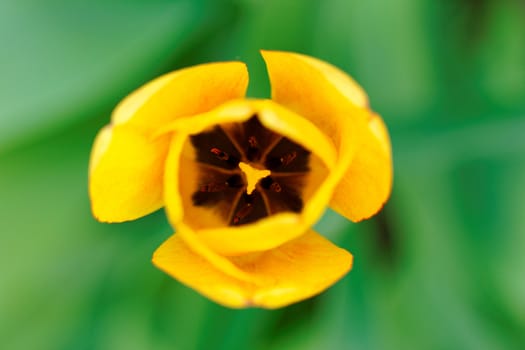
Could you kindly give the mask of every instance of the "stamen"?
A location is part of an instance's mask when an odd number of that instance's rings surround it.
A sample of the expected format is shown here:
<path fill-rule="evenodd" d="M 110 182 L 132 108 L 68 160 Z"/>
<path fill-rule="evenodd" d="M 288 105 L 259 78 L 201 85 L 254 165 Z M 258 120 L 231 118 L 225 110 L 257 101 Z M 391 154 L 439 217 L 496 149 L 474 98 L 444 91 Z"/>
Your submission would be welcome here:
<path fill-rule="evenodd" d="M 261 179 L 260 183 L 262 187 L 262 188 L 272 190 L 270 191 L 276 192 L 278 193 L 282 191 L 282 186 L 273 179 L 272 177 L 268 176 L 266 177 Z"/>
<path fill-rule="evenodd" d="M 238 224 L 240 221 L 251 213 L 253 209 L 253 205 L 250 203 L 246 203 L 235 215 L 233 219 L 233 224 Z"/>
<path fill-rule="evenodd" d="M 222 160 L 227 161 L 230 157 L 227 153 L 215 147 L 214 147 L 210 149 L 210 152 L 215 155 L 218 159 Z"/>
<path fill-rule="evenodd" d="M 261 154 L 258 141 L 254 135 L 248 137 L 248 148 L 246 154 L 248 160 L 251 161 L 256 161 L 260 158 Z"/>
<path fill-rule="evenodd" d="M 258 143 L 255 137 L 255 136 L 251 135 L 253 136 L 249 136 L 248 141 L 249 146 L 252 148 L 258 148 Z"/>
<path fill-rule="evenodd" d="M 276 192 L 280 192 L 282 191 L 282 187 L 277 182 L 273 182 L 270 186 L 270 190 Z"/>
<path fill-rule="evenodd" d="M 266 155 L 265 164 L 266 168 L 272 171 L 279 172 L 304 172 L 309 171 L 309 154 L 311 153 L 298 144 L 284 137 L 272 148 L 272 150 Z"/>
<path fill-rule="evenodd" d="M 211 183 L 202 185 L 199 190 L 201 192 L 219 192 L 225 190 L 227 186 L 228 188 L 228 182 L 220 183 L 214 182 L 216 183 Z"/>
<path fill-rule="evenodd" d="M 231 170 L 236 169 L 241 157 L 241 154 L 221 127 L 216 126 L 210 130 L 190 136 L 191 143 L 195 150 L 195 154 L 197 162 L 203 163 L 224 169 Z"/>
<path fill-rule="evenodd" d="M 260 180 L 260 185 L 263 190 L 262 193 L 266 199 L 265 202 L 267 204 L 269 213 L 276 213 L 284 211 L 300 212 L 303 207 L 303 201 L 301 197 L 300 189 L 302 186 L 304 176 L 293 176 L 279 177 L 279 182 L 275 181 L 272 177 L 269 176 Z"/>
<path fill-rule="evenodd" d="M 226 180 L 226 184 L 230 187 L 235 188 L 239 188 L 244 186 L 244 183 L 242 177 L 239 175 L 233 175 Z"/>
<path fill-rule="evenodd" d="M 295 151 L 292 152 L 287 154 L 286 154 L 280 158 L 280 161 L 282 165 L 286 166 L 288 165 L 295 160 L 297 156 L 297 152 Z"/>

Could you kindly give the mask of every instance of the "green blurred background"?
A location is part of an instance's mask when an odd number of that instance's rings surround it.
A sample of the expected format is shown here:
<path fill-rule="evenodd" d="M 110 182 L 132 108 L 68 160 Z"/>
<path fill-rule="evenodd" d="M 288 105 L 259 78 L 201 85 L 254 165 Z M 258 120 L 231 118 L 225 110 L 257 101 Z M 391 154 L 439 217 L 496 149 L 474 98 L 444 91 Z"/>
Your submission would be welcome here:
<path fill-rule="evenodd" d="M 0 349 L 498 349 L 525 349 L 525 222 L 523 218 L 525 191 L 525 5 L 522 1 L 490 0 L 287 0 L 73 1 L 1 0 L 0 5 Z M 391 132 L 395 164 L 395 184 L 392 198 L 379 217 L 355 225 L 328 211 L 316 228 L 356 256 L 352 272 L 323 295 L 277 311 L 254 309 L 236 311 L 217 306 L 154 268 L 149 261 L 153 250 L 172 233 L 162 211 L 128 224 L 102 225 L 91 217 L 87 193 L 87 165 L 91 144 L 98 129 L 108 122 L 113 106 L 133 89 L 164 72 L 203 62 L 238 59 L 248 63 L 251 75 L 250 96 L 267 97 L 270 89 L 258 50 L 262 48 L 302 52 L 330 61 L 355 77 L 370 95 L 372 107 L 383 116 Z"/>

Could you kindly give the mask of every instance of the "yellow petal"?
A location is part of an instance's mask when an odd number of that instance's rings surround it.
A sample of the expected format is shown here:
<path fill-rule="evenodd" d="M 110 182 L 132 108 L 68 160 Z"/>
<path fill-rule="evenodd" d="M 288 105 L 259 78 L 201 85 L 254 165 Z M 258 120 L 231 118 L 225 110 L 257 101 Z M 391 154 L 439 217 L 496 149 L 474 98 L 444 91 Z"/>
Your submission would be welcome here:
<path fill-rule="evenodd" d="M 296 85 L 292 80 L 298 78 L 307 82 L 309 88 L 316 83 L 320 83 L 323 85 L 329 84 L 345 97 L 356 105 L 362 107 L 368 107 L 369 102 L 368 97 L 362 87 L 352 78 L 338 68 L 326 62 L 313 57 L 296 53 L 275 51 L 269 51 L 263 50 L 261 52 L 267 64 L 270 75 L 274 97 L 278 100 L 286 99 L 289 100 L 305 98 L 301 91 L 294 89 L 286 89 L 289 84 Z M 305 104 L 316 103 L 315 101 L 307 100 L 300 103 Z M 318 92 L 314 86 L 313 91 L 304 93 L 313 93 L 316 95 Z"/>
<path fill-rule="evenodd" d="M 179 70 L 160 77 L 148 83 L 131 94 L 119 104 L 113 113 L 112 118 L 112 124 L 131 124 L 139 127 L 144 130 L 155 130 L 179 117 L 201 113 L 209 110 L 228 100 L 244 96 L 248 82 L 248 75 L 246 67 L 242 62 L 224 62 L 204 64 Z"/>
<path fill-rule="evenodd" d="M 179 230 L 185 227 L 192 230 L 197 230 L 200 239 L 213 250 L 223 255 L 235 255 L 271 249 L 297 237 L 302 234 L 317 221 L 330 201 L 333 190 L 340 177 L 334 178 L 331 168 L 335 166 L 336 152 L 331 141 L 318 130 L 311 122 L 269 100 L 239 100 L 229 102 L 210 112 L 188 118 L 181 118 L 169 126 L 178 131 L 173 135 L 165 171 L 165 198 L 168 217 L 173 226 Z M 269 129 L 289 138 L 312 152 L 311 170 L 303 193 L 305 205 L 301 214 L 285 212 L 273 215 L 253 223 L 234 227 L 228 225 L 218 211 L 203 207 L 197 207 L 191 202 L 192 195 L 198 187 L 197 182 L 199 170 L 195 161 L 195 157 L 187 147 L 189 135 L 198 133 L 216 124 L 247 121 L 254 113 L 258 115 L 262 124 Z"/>
<path fill-rule="evenodd" d="M 209 298 L 225 306 L 237 308 L 254 306 L 268 308 L 278 308 L 314 296 L 332 285 L 350 270 L 352 263 L 352 257 L 350 253 L 334 245 L 313 231 L 306 234 L 277 248 L 261 253 L 237 257 L 230 260 L 237 268 L 247 274 L 265 282 L 256 284 L 237 279 L 192 251 L 177 234 L 171 237 L 158 248 L 153 257 L 153 263 L 160 269 Z"/>
<path fill-rule="evenodd" d="M 123 125 L 107 126 L 100 131 L 94 143 L 90 161 L 89 174 L 89 191 L 93 214 L 98 220 L 106 222 L 120 222 L 135 219 L 148 214 L 160 208 L 164 204 L 162 199 L 164 163 L 168 148 L 169 138 L 165 137 L 152 140 L 137 130 Z"/>
<path fill-rule="evenodd" d="M 357 150 L 364 141 L 368 130 L 367 123 L 369 118 L 368 99 L 362 88 L 351 78 L 339 69 L 327 63 L 309 56 L 293 53 L 274 51 L 261 51 L 267 66 L 272 88 L 272 99 L 309 119 L 326 135 L 332 139 L 336 147 L 338 154 L 336 165 L 331 171 L 329 178 L 325 182 L 325 190 L 321 192 L 325 197 L 331 197 L 336 186 L 347 171 Z M 338 188 L 338 196 L 344 197 L 347 193 Z"/>
<path fill-rule="evenodd" d="M 118 105 L 112 115 L 112 123 L 100 132 L 93 147 L 90 165 L 90 173 L 89 188 L 94 216 L 101 221 L 118 222 L 135 219 L 160 208 L 163 204 L 162 196 L 163 188 L 163 169 L 169 137 L 151 138 L 158 129 L 180 117 L 205 112 L 228 100 L 244 96 L 248 81 L 246 66 L 240 62 L 225 62 L 199 65 L 170 73 L 153 80 L 131 94 Z"/>
<path fill-rule="evenodd" d="M 332 138 L 337 148 L 342 152 L 353 154 L 360 141 L 360 136 L 366 120 L 368 99 L 362 88 L 351 78 L 339 69 L 327 63 L 308 56 L 294 53 L 275 51 L 261 51 L 266 63 L 272 87 L 272 99 L 312 121 L 326 135 Z M 348 135 L 341 134 L 344 126 L 350 126 Z M 345 148 L 340 147 L 342 140 L 346 140 Z"/>
<path fill-rule="evenodd" d="M 390 143 L 388 132 L 380 116 L 371 113 L 371 118 L 368 124 L 369 127 L 361 147 L 357 152 L 348 170 L 337 187 L 330 205 L 338 212 L 353 221 L 359 221 L 370 217 L 380 210 L 390 195 L 392 184 L 393 170 Z"/>

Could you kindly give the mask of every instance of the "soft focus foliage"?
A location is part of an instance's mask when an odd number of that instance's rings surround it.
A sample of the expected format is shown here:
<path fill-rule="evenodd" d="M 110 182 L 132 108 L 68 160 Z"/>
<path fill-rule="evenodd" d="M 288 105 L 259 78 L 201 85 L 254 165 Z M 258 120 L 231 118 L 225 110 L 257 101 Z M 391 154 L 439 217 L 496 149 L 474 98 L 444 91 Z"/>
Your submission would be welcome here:
<path fill-rule="evenodd" d="M 522 217 L 525 191 L 525 5 L 519 0 L 431 0 L 311 1 L 245 0 L 65 1 L 7 0 L 0 2 L 0 328 L 0 348 L 5 349 L 521 349 L 525 347 L 525 221 Z M 248 63 L 251 78 L 249 95 L 269 97 L 269 83 L 258 50 L 262 48 L 303 52 L 330 61 L 355 77 L 368 92 L 372 107 L 384 117 L 392 136 L 395 168 L 394 195 L 378 218 L 355 226 L 330 210 L 317 226 L 337 244 L 354 253 L 354 267 L 351 273 L 322 296 L 281 310 L 231 310 L 215 305 L 154 268 L 149 262 L 154 249 L 172 233 L 162 212 L 136 222 L 114 225 L 98 224 L 91 216 L 86 190 L 88 155 L 96 131 L 106 123 L 115 103 L 141 84 L 167 71 L 204 62 L 238 59 Z"/>

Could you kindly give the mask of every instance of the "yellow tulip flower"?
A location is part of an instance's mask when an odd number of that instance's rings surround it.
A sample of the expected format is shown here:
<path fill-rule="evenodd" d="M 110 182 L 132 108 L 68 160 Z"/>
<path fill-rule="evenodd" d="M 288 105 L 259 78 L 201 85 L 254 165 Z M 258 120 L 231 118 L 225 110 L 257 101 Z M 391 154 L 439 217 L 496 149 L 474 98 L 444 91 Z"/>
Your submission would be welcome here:
<path fill-rule="evenodd" d="M 177 232 L 159 247 L 153 255 L 153 263 L 160 269 L 218 303 L 235 308 L 251 306 L 278 308 L 318 294 L 344 276 L 352 267 L 352 254 L 334 245 L 311 229 L 328 205 L 347 218 L 356 222 L 374 215 L 389 197 L 392 183 L 392 162 L 388 132 L 381 118 L 369 109 L 367 95 L 358 84 L 343 72 L 328 63 L 300 54 L 275 51 L 262 51 L 272 86 L 272 99 L 249 99 L 245 97 L 249 74 L 242 62 L 210 63 L 184 69 L 161 76 L 132 93 L 117 106 L 111 118 L 111 123 L 100 131 L 93 146 L 89 170 L 89 190 L 94 217 L 103 222 L 120 222 L 139 218 L 165 206 L 169 221 Z"/>

